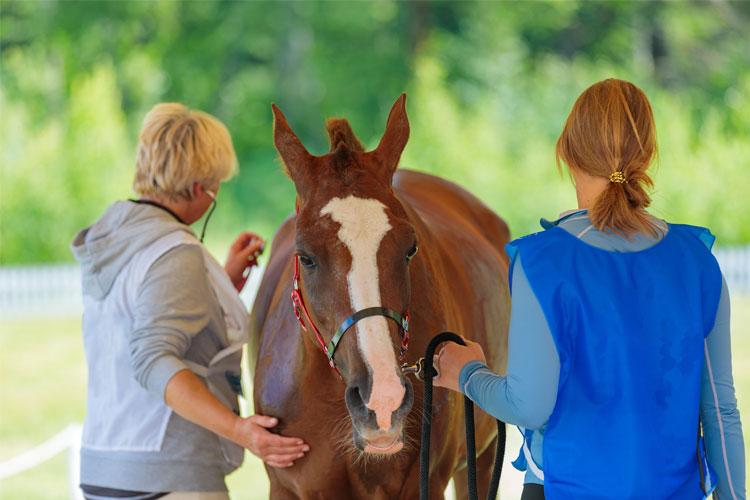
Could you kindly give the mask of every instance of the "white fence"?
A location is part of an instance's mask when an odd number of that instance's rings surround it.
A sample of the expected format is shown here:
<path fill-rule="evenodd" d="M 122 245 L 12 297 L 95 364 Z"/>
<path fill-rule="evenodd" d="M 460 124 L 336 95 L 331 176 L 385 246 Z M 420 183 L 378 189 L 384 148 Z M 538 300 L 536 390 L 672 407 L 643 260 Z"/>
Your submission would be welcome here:
<path fill-rule="evenodd" d="M 714 252 L 724 274 L 731 294 L 750 294 L 750 246 L 744 246 L 740 247 L 724 247 L 715 249 Z"/>
<path fill-rule="evenodd" d="M 74 500 L 83 500 L 83 495 L 79 486 L 79 468 L 80 464 L 79 457 L 82 427 L 78 424 L 72 424 L 67 427 L 57 434 L 41 444 L 6 461 L 0 463 L 0 481 L 11 477 L 36 467 L 64 452 L 68 452 L 68 479 L 69 499 Z"/>
<path fill-rule="evenodd" d="M 79 266 L 75 264 L 56 265 L 16 266 L 0 267 L 0 318 L 51 317 L 75 316 L 82 314 L 81 281 Z M 251 304 L 257 291 L 263 272 L 262 268 L 253 270 L 240 297 L 247 306 Z"/>
<path fill-rule="evenodd" d="M 48 265 L 0 267 L 0 314 L 3 318 L 14 317 L 36 316 L 40 314 L 51 316 L 63 316 L 80 314 L 82 309 L 80 270 L 77 264 L 68 265 Z"/>
<path fill-rule="evenodd" d="M 78 266 L 73 264 L 59 265 L 0 267 L 0 315 L 4 318 L 34 316 L 60 316 L 80 314 L 82 309 L 80 275 Z M 750 246 L 718 248 L 714 250 L 725 276 L 732 294 L 750 294 Z M 262 274 L 261 270 L 254 270 L 242 295 L 246 304 L 250 304 L 255 294 Z"/>

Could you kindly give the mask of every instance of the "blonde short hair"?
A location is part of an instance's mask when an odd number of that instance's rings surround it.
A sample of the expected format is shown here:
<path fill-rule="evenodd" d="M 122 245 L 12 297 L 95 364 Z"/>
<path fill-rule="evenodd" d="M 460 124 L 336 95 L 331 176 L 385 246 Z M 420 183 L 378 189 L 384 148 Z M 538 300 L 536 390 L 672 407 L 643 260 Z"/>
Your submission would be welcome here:
<path fill-rule="evenodd" d="M 216 118 L 206 113 L 190 109 L 180 103 L 161 103 L 153 107 L 145 117 L 139 138 L 136 157 L 136 167 L 133 189 L 140 195 L 164 196 L 173 199 L 192 199 L 192 185 L 197 182 L 207 189 L 217 189 L 220 183 L 235 174 L 237 170 L 237 160 L 230 135 L 226 127 Z"/>

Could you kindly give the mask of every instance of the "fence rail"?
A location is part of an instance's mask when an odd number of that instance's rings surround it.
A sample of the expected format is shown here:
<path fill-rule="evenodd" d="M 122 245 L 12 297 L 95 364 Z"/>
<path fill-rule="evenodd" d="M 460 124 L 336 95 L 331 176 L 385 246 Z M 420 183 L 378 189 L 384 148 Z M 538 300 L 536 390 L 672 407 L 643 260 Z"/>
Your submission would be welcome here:
<path fill-rule="evenodd" d="M 81 315 L 83 306 L 82 301 L 80 267 L 75 264 L 16 266 L 0 267 L 0 318 L 51 317 L 60 317 Z M 241 295 L 243 302 L 248 305 L 252 303 L 262 275 L 262 269 L 253 270 Z"/>
<path fill-rule="evenodd" d="M 79 457 L 82 428 L 81 424 L 72 424 L 41 444 L 10 459 L 0 463 L 0 481 L 10 478 L 34 468 L 62 453 L 68 451 L 68 482 L 69 496 L 71 500 L 84 500 L 79 484 L 79 472 L 80 464 Z"/>
<path fill-rule="evenodd" d="M 714 252 L 726 279 L 730 294 L 750 294 L 750 245 L 746 246 L 730 247 L 720 247 L 715 249 Z"/>
<path fill-rule="evenodd" d="M 78 266 L 74 264 L 58 265 L 20 266 L 0 267 L 0 314 L 3 318 L 14 317 L 41 316 L 53 317 L 80 314 L 82 310 L 80 272 Z M 750 245 L 737 247 L 721 247 L 714 250 L 732 294 L 750 294 Z M 248 305 L 252 300 L 257 290 L 262 272 L 254 270 L 242 295 L 243 299 Z"/>
<path fill-rule="evenodd" d="M 55 316 L 60 316 L 80 314 L 82 310 L 80 267 L 72 263 L 63 265 L 48 265 L 0 267 L 0 314 L 5 318 L 10 317 L 38 315 Z"/>

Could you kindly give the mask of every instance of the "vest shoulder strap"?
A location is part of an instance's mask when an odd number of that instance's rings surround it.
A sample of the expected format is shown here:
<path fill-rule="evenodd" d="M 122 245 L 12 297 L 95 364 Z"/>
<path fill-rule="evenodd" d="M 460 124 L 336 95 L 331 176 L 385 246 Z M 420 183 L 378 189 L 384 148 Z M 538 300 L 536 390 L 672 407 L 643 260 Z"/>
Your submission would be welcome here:
<path fill-rule="evenodd" d="M 692 235 L 701 241 L 710 252 L 715 242 L 716 238 L 708 228 L 684 224 L 670 224 L 670 230 L 682 230 Z"/>

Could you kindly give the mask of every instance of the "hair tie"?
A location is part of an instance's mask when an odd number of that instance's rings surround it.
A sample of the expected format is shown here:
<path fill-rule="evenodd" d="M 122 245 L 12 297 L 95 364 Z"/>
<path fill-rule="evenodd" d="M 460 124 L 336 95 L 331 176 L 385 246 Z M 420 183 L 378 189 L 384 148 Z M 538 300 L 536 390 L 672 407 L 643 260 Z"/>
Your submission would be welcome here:
<path fill-rule="evenodd" d="M 613 183 L 621 184 L 625 182 L 625 177 L 622 171 L 615 171 L 610 174 L 609 179 L 610 182 Z"/>

